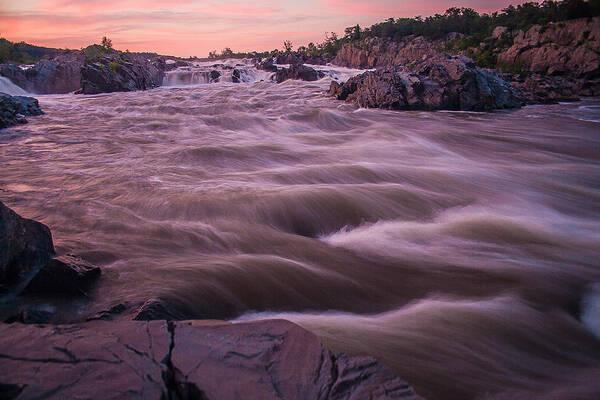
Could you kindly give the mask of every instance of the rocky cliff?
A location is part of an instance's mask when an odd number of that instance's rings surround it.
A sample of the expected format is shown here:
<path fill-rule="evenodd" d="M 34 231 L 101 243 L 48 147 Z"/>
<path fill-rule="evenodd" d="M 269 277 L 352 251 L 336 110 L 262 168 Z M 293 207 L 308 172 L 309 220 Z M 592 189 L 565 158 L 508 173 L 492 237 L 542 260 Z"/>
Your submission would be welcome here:
<path fill-rule="evenodd" d="M 466 47 L 472 40 L 459 34 L 450 34 L 443 40 L 432 40 L 422 37 L 408 36 L 399 41 L 377 38 L 370 38 L 361 42 L 344 45 L 333 60 L 333 64 L 355 68 L 395 68 L 399 66 L 412 67 L 427 60 L 449 54 L 457 54 L 472 57 L 478 65 L 505 72 L 500 76 L 510 83 L 527 103 L 547 103 L 565 100 L 575 100 L 580 96 L 600 96 L 600 18 L 596 17 L 549 24 L 544 26 L 536 25 L 526 31 L 518 30 L 513 32 L 503 27 L 497 27 L 491 35 L 475 46 Z"/>
<path fill-rule="evenodd" d="M 145 90 L 161 85 L 166 67 L 163 59 L 159 57 L 149 57 L 143 54 L 121 52 L 103 48 L 97 45 L 92 45 L 83 50 L 64 53 L 50 60 L 42 60 L 26 70 L 13 64 L 0 64 L 0 75 L 5 76 L 18 86 L 31 93 L 44 94 L 67 93 L 78 91 L 87 94 L 120 91 Z"/>

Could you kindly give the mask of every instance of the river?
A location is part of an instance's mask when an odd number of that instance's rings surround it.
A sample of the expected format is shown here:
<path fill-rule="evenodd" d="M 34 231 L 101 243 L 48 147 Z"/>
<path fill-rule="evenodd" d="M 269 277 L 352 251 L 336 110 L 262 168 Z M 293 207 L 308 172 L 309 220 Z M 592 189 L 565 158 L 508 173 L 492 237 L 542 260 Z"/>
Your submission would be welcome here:
<path fill-rule="evenodd" d="M 51 227 L 58 254 L 73 252 L 102 267 L 103 277 L 88 298 L 66 305 L 47 303 L 73 320 L 122 302 L 135 305 L 149 298 L 165 299 L 191 318 L 242 320 L 278 317 L 292 320 L 316 333 L 333 349 L 351 354 L 371 354 L 391 367 L 428 399 L 583 399 L 600 394 L 600 285 L 600 215 L 600 101 L 594 98 L 567 104 L 530 106 L 519 110 L 488 113 L 456 112 L 399 112 L 359 109 L 324 95 L 332 78 L 342 79 L 358 71 L 325 67 L 329 76 L 316 82 L 287 81 L 281 85 L 270 82 L 266 73 L 245 68 L 243 83 L 209 83 L 182 70 L 168 76 L 167 85 L 151 91 L 94 95 L 37 95 L 45 115 L 0 133 L 0 199 L 23 216 L 41 221 Z"/>

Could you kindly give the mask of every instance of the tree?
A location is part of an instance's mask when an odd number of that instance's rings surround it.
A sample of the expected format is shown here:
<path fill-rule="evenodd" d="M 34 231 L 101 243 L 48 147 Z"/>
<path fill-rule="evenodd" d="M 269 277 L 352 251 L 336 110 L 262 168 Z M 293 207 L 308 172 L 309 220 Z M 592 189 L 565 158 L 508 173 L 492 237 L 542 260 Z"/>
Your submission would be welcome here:
<path fill-rule="evenodd" d="M 234 53 L 233 52 L 230 47 L 226 47 L 222 50 L 221 55 L 224 58 L 228 58 L 232 57 Z"/>
<path fill-rule="evenodd" d="M 293 45 L 291 41 L 289 40 L 287 40 L 283 42 L 284 48 L 286 53 L 291 53 L 293 50 Z"/>
<path fill-rule="evenodd" d="M 108 50 L 112 49 L 112 40 L 105 36 L 102 38 L 101 45 L 104 49 Z"/>
<path fill-rule="evenodd" d="M 216 59 L 218 58 L 217 51 L 215 50 L 211 51 L 209 51 L 208 58 L 211 59 Z"/>

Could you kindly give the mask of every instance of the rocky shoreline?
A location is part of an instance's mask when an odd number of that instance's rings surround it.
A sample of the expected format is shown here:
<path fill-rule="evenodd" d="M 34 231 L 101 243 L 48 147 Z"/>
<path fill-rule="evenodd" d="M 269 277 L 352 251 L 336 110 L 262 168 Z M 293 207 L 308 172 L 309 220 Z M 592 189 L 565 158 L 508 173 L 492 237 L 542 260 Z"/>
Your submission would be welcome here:
<path fill-rule="evenodd" d="M 151 319 L 156 321 L 105 321 L 106 314 L 75 324 L 44 325 L 49 317 L 42 311 L 21 309 L 17 314 L 4 320 L 0 327 L 0 395 L 3 399 L 70 398 L 81 396 L 97 399 L 139 398 L 192 399 L 284 398 L 289 399 L 421 399 L 408 384 L 396 376 L 390 369 L 371 357 L 353 357 L 333 353 L 322 345 L 317 336 L 286 320 L 270 320 L 234 324 L 223 321 L 186 321 L 174 322 L 162 311 L 135 319 Z M 7 298 L 41 293 L 52 296 L 79 296 L 96 281 L 101 269 L 71 255 L 56 257 L 50 231 L 44 224 L 21 217 L 0 202 L 0 302 L 6 307 Z"/>

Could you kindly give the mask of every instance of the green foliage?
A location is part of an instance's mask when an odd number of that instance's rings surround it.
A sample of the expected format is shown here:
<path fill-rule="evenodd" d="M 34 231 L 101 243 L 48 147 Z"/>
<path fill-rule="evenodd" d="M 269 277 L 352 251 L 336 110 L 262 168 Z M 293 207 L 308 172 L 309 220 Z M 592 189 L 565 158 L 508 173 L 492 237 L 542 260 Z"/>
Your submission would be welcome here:
<path fill-rule="evenodd" d="M 293 50 L 293 45 L 291 41 L 289 40 L 287 40 L 283 42 L 285 52 L 287 53 L 291 53 Z"/>
<path fill-rule="evenodd" d="M 399 41 L 410 35 L 423 36 L 433 39 L 442 39 L 452 32 L 463 33 L 465 37 L 445 44 L 447 50 L 456 49 L 465 51 L 470 48 L 478 46 L 485 38 L 489 37 L 494 29 L 499 26 L 504 26 L 511 30 L 521 29 L 525 30 L 536 24 L 547 26 L 551 22 L 558 22 L 576 18 L 600 16 L 600 0 L 547 0 L 542 2 L 529 2 L 516 6 L 509 6 L 500 11 L 489 14 L 481 14 L 470 8 L 451 7 L 443 13 L 424 18 L 419 16 L 412 18 L 392 18 L 363 29 L 358 25 L 346 28 L 344 37 L 338 38 L 334 33 L 327 35 L 323 42 L 313 47 L 308 46 L 308 53 L 333 57 L 344 44 L 349 43 L 359 46 L 364 39 L 377 37 Z M 487 66 L 491 64 L 496 57 L 484 50 L 479 56 L 481 62 Z M 504 41 L 495 44 L 504 46 L 509 45 L 511 38 L 507 35 L 499 39 Z"/>
<path fill-rule="evenodd" d="M 43 47 L 31 45 L 24 42 L 14 43 L 3 38 L 0 38 L 0 63 L 10 62 L 16 64 L 32 64 L 44 59 L 50 59 L 65 51 L 63 50 Z"/>

